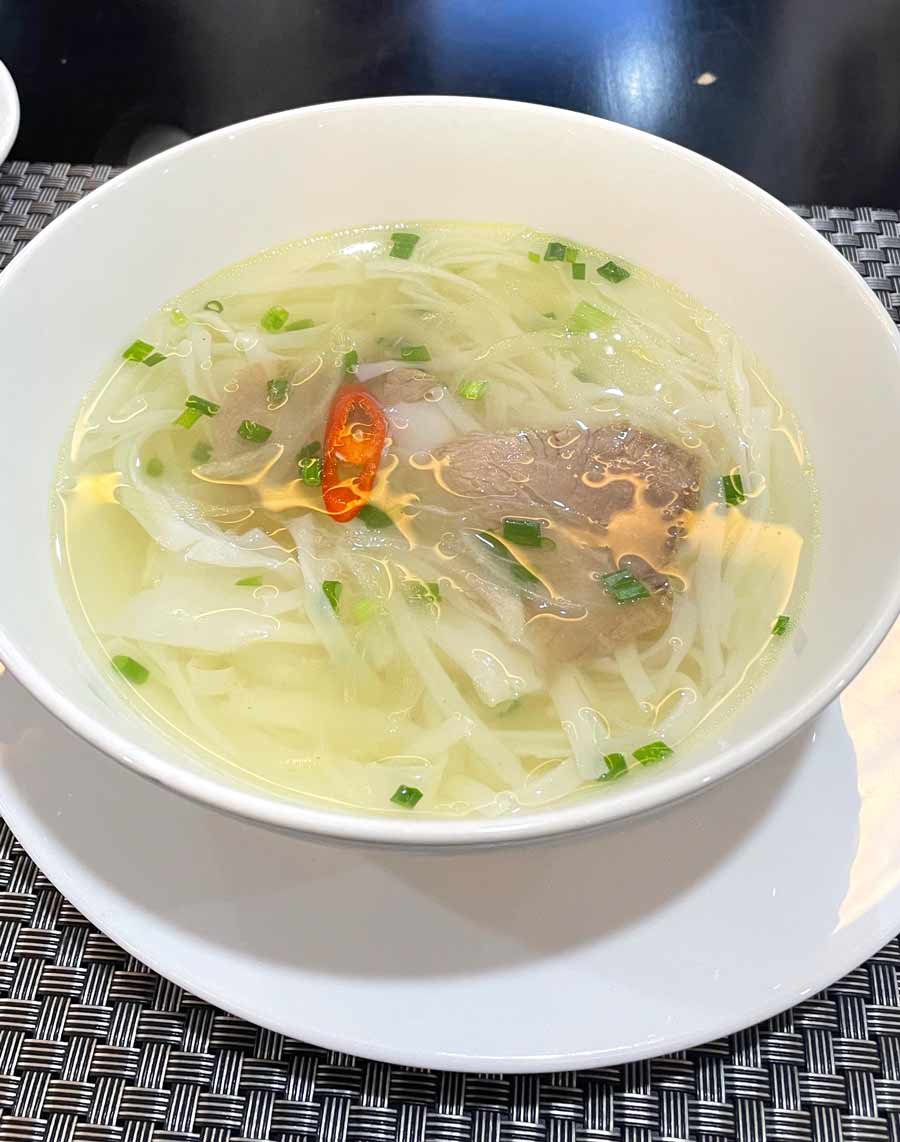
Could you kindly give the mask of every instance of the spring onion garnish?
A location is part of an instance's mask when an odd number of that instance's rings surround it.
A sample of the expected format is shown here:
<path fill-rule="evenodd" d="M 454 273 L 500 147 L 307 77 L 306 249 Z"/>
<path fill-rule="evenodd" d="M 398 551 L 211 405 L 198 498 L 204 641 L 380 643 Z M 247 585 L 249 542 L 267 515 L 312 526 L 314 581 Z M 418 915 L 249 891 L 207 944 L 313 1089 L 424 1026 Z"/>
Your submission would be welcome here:
<path fill-rule="evenodd" d="M 153 352 L 142 361 L 146 366 L 151 367 L 156 365 L 166 359 L 164 354 L 157 352 Z"/>
<path fill-rule="evenodd" d="M 550 241 L 543 256 L 545 261 L 564 261 L 566 253 L 566 247 L 564 243 Z"/>
<path fill-rule="evenodd" d="M 535 519 L 511 517 L 507 517 L 502 520 L 503 539 L 519 546 L 536 547 L 542 547 L 542 537 L 541 533 L 543 522 Z"/>
<path fill-rule="evenodd" d="M 172 323 L 178 326 L 184 326 L 188 321 L 188 317 L 180 308 L 173 308 L 170 312 L 170 319 Z"/>
<path fill-rule="evenodd" d="M 782 636 L 786 634 L 790 626 L 791 620 L 789 616 L 785 615 L 779 615 L 774 624 L 772 630 L 772 634 L 778 636 Z"/>
<path fill-rule="evenodd" d="M 288 398 L 290 386 L 290 382 L 288 378 L 284 377 L 271 378 L 267 383 L 267 398 L 269 406 L 279 406 L 284 404 Z"/>
<path fill-rule="evenodd" d="M 628 768 L 626 759 L 622 753 L 612 753 L 604 756 L 604 761 L 606 765 L 606 772 L 601 774 L 598 778 L 599 781 L 615 780 L 625 774 Z"/>
<path fill-rule="evenodd" d="M 615 284 L 619 283 L 630 277 L 630 272 L 614 262 L 610 260 L 597 269 L 597 273 L 608 281 Z"/>
<path fill-rule="evenodd" d="M 577 262 L 572 264 L 571 268 L 573 280 L 585 280 L 586 274 L 586 264 Z"/>
<path fill-rule="evenodd" d="M 247 441 L 254 443 L 262 443 L 268 440 L 271 435 L 271 429 L 256 422 L 248 420 L 243 420 L 237 430 L 237 434 Z"/>
<path fill-rule="evenodd" d="M 266 311 L 262 316 L 260 320 L 261 327 L 268 332 L 277 332 L 281 330 L 287 321 L 289 316 L 288 310 L 281 306 L 273 306 Z"/>
<path fill-rule="evenodd" d="M 180 426 L 186 429 L 190 429 L 200 418 L 202 414 L 197 408 L 186 408 L 174 422 L 175 425 Z"/>
<path fill-rule="evenodd" d="M 420 239 L 419 236 L 413 233 L 403 231 L 394 233 L 391 236 L 392 245 L 389 252 L 390 256 L 405 259 L 409 259 L 416 245 Z"/>
<path fill-rule="evenodd" d="M 510 572 L 516 579 L 525 584 L 538 584 L 542 581 L 527 567 L 518 561 L 515 555 L 495 536 L 488 532 L 476 531 L 472 534 L 496 556 L 507 564 Z"/>
<path fill-rule="evenodd" d="M 648 597 L 650 593 L 641 581 L 634 576 L 630 571 L 623 569 L 602 576 L 601 580 L 607 592 L 619 603 L 625 603 Z"/>
<path fill-rule="evenodd" d="M 198 464 L 204 464 L 209 461 L 212 455 L 212 448 L 210 444 L 204 441 L 199 441 L 194 447 L 191 453 L 192 460 Z"/>
<path fill-rule="evenodd" d="M 353 620 L 359 623 L 364 623 L 375 617 L 380 612 L 380 606 L 377 599 L 369 597 L 365 597 L 355 601 L 351 609 L 351 613 Z"/>
<path fill-rule="evenodd" d="M 564 260 L 568 263 L 572 264 L 576 263 L 578 254 L 578 249 L 575 247 L 567 246 L 565 252 Z"/>
<path fill-rule="evenodd" d="M 222 302 L 217 299 L 211 299 L 203 307 L 205 310 L 221 314 L 224 309 Z"/>
<path fill-rule="evenodd" d="M 320 486 L 322 483 L 323 467 L 321 458 L 316 456 L 307 456 L 297 458 L 299 476 L 303 483 L 309 486 Z"/>
<path fill-rule="evenodd" d="M 639 748 L 633 752 L 633 757 L 643 765 L 648 765 L 656 763 L 665 759 L 673 755 L 674 750 L 665 743 L 661 741 L 655 741 Z"/>
<path fill-rule="evenodd" d="M 346 373 L 356 373 L 359 359 L 357 350 L 353 349 L 343 354 L 343 371 Z"/>
<path fill-rule="evenodd" d="M 580 302 L 566 322 L 566 331 L 575 334 L 593 332 L 607 328 L 611 325 L 613 320 L 612 316 L 596 306 L 588 302 Z"/>
<path fill-rule="evenodd" d="M 485 380 L 467 380 L 460 383 L 457 390 L 458 395 L 467 400 L 477 400 L 481 398 L 486 390 L 488 382 Z"/>
<path fill-rule="evenodd" d="M 747 498 L 743 488 L 742 476 L 738 473 L 724 475 L 722 478 L 722 485 L 725 501 L 730 506 L 739 506 L 744 503 Z"/>
<path fill-rule="evenodd" d="M 149 670 L 139 662 L 127 655 L 117 655 L 112 658 L 113 667 L 127 680 L 135 685 L 142 685 L 149 677 Z"/>
<path fill-rule="evenodd" d="M 341 581 L 333 580 L 325 580 L 322 584 L 322 589 L 331 606 L 333 611 L 337 613 L 339 609 L 340 600 L 343 589 L 343 585 Z"/>
<path fill-rule="evenodd" d="M 300 331 L 314 327 L 316 323 L 311 319 L 300 319 L 282 326 L 282 332 Z"/>
<path fill-rule="evenodd" d="M 263 585 L 263 576 L 260 574 L 243 578 L 236 581 L 235 585 L 242 587 L 258 587 Z"/>
<path fill-rule="evenodd" d="M 538 253 L 533 251 L 529 251 L 527 255 L 529 261 L 539 264 L 541 260 L 541 255 Z"/>
<path fill-rule="evenodd" d="M 399 806 L 406 808 L 414 808 L 421 799 L 423 795 L 421 791 L 416 788 L 404 785 L 400 785 L 392 796 L 391 801 Z"/>
<path fill-rule="evenodd" d="M 154 478 L 161 476 L 164 470 L 164 466 L 161 460 L 156 457 L 152 457 L 146 463 L 145 468 L 147 475 Z"/>
<path fill-rule="evenodd" d="M 403 583 L 403 589 L 408 601 L 413 602 L 440 602 L 442 598 L 438 582 L 427 582 L 414 580 Z"/>
<path fill-rule="evenodd" d="M 219 411 L 220 405 L 207 399 L 191 393 L 185 401 L 185 407 L 188 409 L 193 409 L 206 416 L 212 417 Z"/>
<path fill-rule="evenodd" d="M 138 339 L 125 349 L 122 355 L 124 359 L 139 362 L 144 361 L 154 350 L 153 345 L 142 340 Z"/>
<path fill-rule="evenodd" d="M 359 511 L 357 517 L 365 523 L 365 525 L 371 529 L 380 529 L 392 526 L 394 522 L 390 516 L 381 509 L 370 503 L 366 503 Z"/>
<path fill-rule="evenodd" d="M 422 344 L 417 346 L 405 346 L 400 349 L 400 359 L 407 362 L 426 362 L 431 360 L 431 356 L 427 348 Z"/>

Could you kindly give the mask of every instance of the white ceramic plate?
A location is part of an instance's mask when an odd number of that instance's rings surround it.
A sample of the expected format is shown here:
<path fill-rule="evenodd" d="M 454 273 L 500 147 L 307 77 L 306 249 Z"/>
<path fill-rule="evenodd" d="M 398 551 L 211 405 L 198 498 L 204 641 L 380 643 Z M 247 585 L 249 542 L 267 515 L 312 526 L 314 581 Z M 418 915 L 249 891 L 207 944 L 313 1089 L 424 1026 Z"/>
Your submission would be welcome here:
<path fill-rule="evenodd" d="M 15 140 L 19 125 L 19 103 L 17 91 L 11 75 L 5 65 L 0 60 L 0 162 L 5 160 Z"/>
<path fill-rule="evenodd" d="M 53 720 L 10 676 L 0 684 L 0 810 L 27 850 L 67 897 L 112 938 L 160 972 L 200 996 L 267 1027 L 343 1051 L 408 1064 L 477 1071 L 544 1071 L 612 1064 L 693 1045 L 762 1019 L 818 990 L 869 956 L 900 928 L 900 703 L 900 625 L 865 671 L 816 723 L 779 752 L 691 802 L 600 835 L 539 847 L 449 855 L 382 853 L 320 845 L 227 818 L 150 784 L 104 758 Z"/>

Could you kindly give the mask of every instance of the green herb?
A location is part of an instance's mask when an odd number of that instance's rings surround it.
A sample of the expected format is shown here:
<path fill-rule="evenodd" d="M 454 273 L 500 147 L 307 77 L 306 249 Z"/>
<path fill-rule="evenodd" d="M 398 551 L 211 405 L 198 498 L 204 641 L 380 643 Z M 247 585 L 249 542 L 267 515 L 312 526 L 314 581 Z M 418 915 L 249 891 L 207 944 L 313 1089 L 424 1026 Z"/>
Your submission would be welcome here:
<path fill-rule="evenodd" d="M 416 788 L 404 785 L 400 785 L 391 798 L 391 801 L 399 806 L 406 808 L 414 808 L 421 799 L 423 795 L 421 791 Z"/>
<path fill-rule="evenodd" d="M 438 582 L 426 582 L 419 580 L 414 580 L 403 583 L 403 590 L 409 602 L 440 602 L 442 598 Z"/>
<path fill-rule="evenodd" d="M 144 359 L 143 363 L 147 366 L 150 367 L 157 365 L 166 359 L 165 355 L 158 352 L 154 352 Z"/>
<path fill-rule="evenodd" d="M 282 405 L 287 401 L 290 387 L 290 382 L 288 378 L 284 377 L 277 377 L 267 381 L 267 398 L 269 405 Z"/>
<path fill-rule="evenodd" d="M 604 756 L 604 761 L 608 770 L 597 778 L 600 781 L 614 780 L 625 774 L 628 768 L 626 759 L 622 753 L 612 753 Z"/>
<path fill-rule="evenodd" d="M 298 468 L 299 476 L 303 483 L 309 486 L 320 486 L 322 482 L 323 469 L 321 457 L 307 456 L 298 459 Z"/>
<path fill-rule="evenodd" d="M 153 351 L 153 345 L 139 339 L 136 340 L 124 350 L 122 355 L 124 359 L 137 362 L 143 362 Z"/>
<path fill-rule="evenodd" d="M 548 243 L 544 256 L 544 261 L 564 261 L 566 253 L 566 248 L 565 244 L 558 242 L 552 241 Z"/>
<path fill-rule="evenodd" d="M 566 246 L 565 255 L 564 260 L 568 263 L 573 264 L 577 262 L 578 251 L 577 247 Z"/>
<path fill-rule="evenodd" d="M 322 586 L 323 592 L 328 600 L 334 612 L 338 613 L 343 586 L 342 581 L 332 580 L 324 580 Z"/>
<path fill-rule="evenodd" d="M 258 587 L 263 585 L 263 576 L 260 574 L 243 578 L 236 581 L 235 585 L 242 587 Z"/>
<path fill-rule="evenodd" d="M 145 469 L 148 476 L 156 478 L 162 475 L 164 471 L 164 464 L 156 457 L 152 457 L 146 462 Z"/>
<path fill-rule="evenodd" d="M 203 307 L 205 310 L 214 312 L 218 314 L 222 313 L 224 309 L 222 302 L 217 299 L 211 299 Z"/>
<path fill-rule="evenodd" d="M 537 252 L 529 251 L 527 255 L 529 261 L 539 264 L 541 260 L 541 255 Z"/>
<path fill-rule="evenodd" d="M 113 667 L 130 682 L 135 685 L 140 685 L 146 682 L 149 677 L 149 672 L 147 668 L 131 657 L 126 655 L 117 655 L 112 658 Z"/>
<path fill-rule="evenodd" d="M 493 712 L 498 716 L 505 717 L 517 709 L 521 706 L 521 699 L 516 698 L 499 702 L 493 708 Z"/>
<path fill-rule="evenodd" d="M 772 630 L 772 634 L 778 636 L 782 636 L 786 634 L 790 626 L 791 620 L 789 616 L 785 615 L 779 615 L 774 624 Z"/>
<path fill-rule="evenodd" d="M 392 526 L 394 522 L 390 516 L 381 509 L 370 503 L 366 503 L 358 513 L 358 517 L 365 525 L 371 529 L 380 529 Z"/>
<path fill-rule="evenodd" d="M 170 312 L 170 319 L 172 323 L 178 326 L 184 326 L 188 321 L 188 317 L 180 308 L 173 308 Z"/>
<path fill-rule="evenodd" d="M 541 520 L 524 518 L 509 517 L 502 520 L 503 539 L 519 546 L 536 547 L 542 547 L 542 537 L 541 532 L 543 524 Z"/>
<path fill-rule="evenodd" d="M 567 332 L 575 334 L 599 331 L 609 327 L 613 320 L 612 316 L 596 306 L 588 302 L 580 302 L 576 307 L 566 323 Z"/>
<path fill-rule="evenodd" d="M 311 319 L 300 319 L 282 326 L 282 332 L 300 331 L 314 327 L 316 323 Z"/>
<path fill-rule="evenodd" d="M 485 380 L 468 380 L 460 383 L 457 390 L 458 395 L 468 400 L 477 400 L 481 398 L 486 390 L 488 382 Z"/>
<path fill-rule="evenodd" d="M 303 447 L 297 455 L 297 461 L 319 455 L 321 452 L 321 443 L 318 441 L 311 441 Z"/>
<path fill-rule="evenodd" d="M 351 608 L 351 614 L 354 621 L 361 623 L 366 622 L 375 617 L 380 612 L 380 606 L 377 600 L 373 598 L 366 597 L 356 601 Z"/>
<path fill-rule="evenodd" d="M 406 231 L 402 232 L 397 232 L 391 235 L 391 239 L 392 245 L 389 252 L 390 256 L 405 259 L 409 259 L 416 245 L 420 239 L 418 235 Z"/>
<path fill-rule="evenodd" d="M 193 409 L 206 416 L 212 417 L 219 411 L 220 405 L 207 399 L 196 395 L 192 394 L 185 400 L 185 407 L 188 409 Z"/>
<path fill-rule="evenodd" d="M 525 584 L 537 584 L 542 581 L 528 568 L 518 561 L 515 555 L 495 536 L 488 532 L 477 531 L 472 534 L 497 557 L 505 562 L 514 578 Z"/>
<path fill-rule="evenodd" d="M 247 441 L 254 443 L 262 443 L 268 440 L 271 435 L 271 429 L 258 423 L 246 419 L 242 421 L 237 430 L 237 434 Z"/>
<path fill-rule="evenodd" d="M 262 316 L 260 320 L 261 327 L 268 332 L 277 332 L 281 330 L 287 321 L 289 316 L 288 310 L 281 306 L 272 306 Z"/>
<path fill-rule="evenodd" d="M 621 266 L 610 260 L 597 269 L 597 273 L 611 283 L 618 284 L 631 276 L 629 271 L 625 269 Z"/>
<path fill-rule="evenodd" d="M 634 576 L 630 571 L 623 569 L 602 576 L 602 581 L 605 589 L 619 603 L 625 603 L 648 597 L 650 593 L 641 581 Z"/>
<path fill-rule="evenodd" d="M 353 349 L 343 354 L 343 369 L 345 373 L 355 373 L 357 369 L 359 359 L 357 350 Z"/>
<path fill-rule="evenodd" d="M 674 751 L 667 744 L 662 741 L 655 741 L 639 748 L 633 752 L 633 757 L 643 765 L 648 765 L 656 763 L 672 756 Z"/>
<path fill-rule="evenodd" d="M 586 274 L 586 263 L 575 263 L 571 267 L 573 280 L 585 280 Z"/>
<path fill-rule="evenodd" d="M 212 455 L 212 449 L 211 445 L 204 441 L 197 442 L 192 450 L 191 457 L 198 464 L 203 464 L 209 461 Z"/>
<path fill-rule="evenodd" d="M 722 484 L 723 492 L 726 503 L 730 506 L 741 506 L 746 500 L 746 495 L 743 488 L 742 476 L 738 473 L 724 475 L 722 478 Z"/>
<path fill-rule="evenodd" d="M 427 348 L 423 345 L 417 346 L 405 346 L 400 349 L 400 359 L 407 362 L 426 362 L 431 360 L 430 354 Z"/>
<path fill-rule="evenodd" d="M 173 424 L 189 429 L 200 419 L 202 413 L 195 408 L 186 408 L 174 422 Z"/>

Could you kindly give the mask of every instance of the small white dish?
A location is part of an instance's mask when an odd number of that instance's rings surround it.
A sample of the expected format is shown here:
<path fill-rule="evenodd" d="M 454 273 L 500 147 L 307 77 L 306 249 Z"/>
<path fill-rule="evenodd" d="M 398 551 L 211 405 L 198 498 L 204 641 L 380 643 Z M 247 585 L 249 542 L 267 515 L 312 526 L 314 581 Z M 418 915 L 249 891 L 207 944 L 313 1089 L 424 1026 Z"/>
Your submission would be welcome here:
<path fill-rule="evenodd" d="M 20 108 L 17 90 L 11 75 L 5 66 L 0 60 L 0 163 L 5 160 L 17 136 L 20 118 Z"/>
<path fill-rule="evenodd" d="M 0 812 L 41 868 L 82 912 L 128 951 L 191 992 L 264 1026 L 338 1050 L 404 1064 L 475 1071 L 549 1071 L 619 1063 L 698 1044 L 769 1016 L 811 995 L 871 955 L 900 928 L 900 709 L 895 700 L 900 672 L 900 626 L 858 680 L 808 730 L 768 758 L 704 795 L 622 828 L 533 848 L 422 856 L 322 845 L 238 821 L 148 784 L 69 734 L 9 676 L 0 686 Z"/>

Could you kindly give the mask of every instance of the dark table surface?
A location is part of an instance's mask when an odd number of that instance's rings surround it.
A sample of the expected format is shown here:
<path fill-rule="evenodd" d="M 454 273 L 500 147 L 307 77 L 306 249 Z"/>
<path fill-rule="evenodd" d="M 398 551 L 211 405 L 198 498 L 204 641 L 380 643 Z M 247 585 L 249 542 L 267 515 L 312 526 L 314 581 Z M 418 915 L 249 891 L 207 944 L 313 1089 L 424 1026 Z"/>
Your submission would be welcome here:
<path fill-rule="evenodd" d="M 22 126 L 13 157 L 121 164 L 170 142 L 266 112 L 328 100 L 396 93 L 457 93 L 535 101 L 606 116 L 684 144 L 744 174 L 785 201 L 896 206 L 900 198 L 900 0 L 254 0 L 0 0 L 0 52 L 21 90 Z"/>

